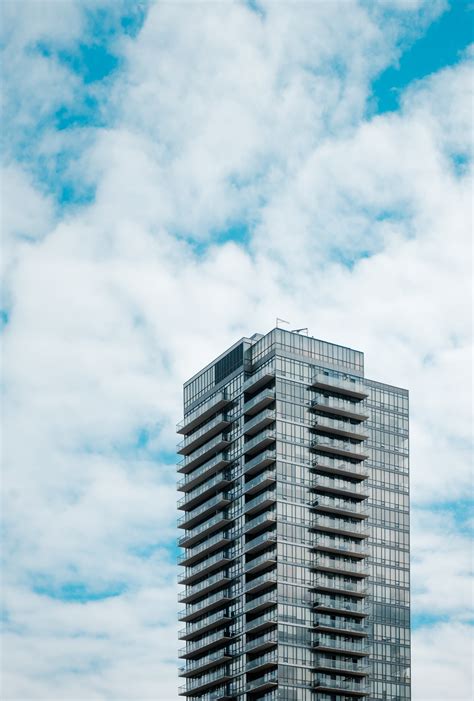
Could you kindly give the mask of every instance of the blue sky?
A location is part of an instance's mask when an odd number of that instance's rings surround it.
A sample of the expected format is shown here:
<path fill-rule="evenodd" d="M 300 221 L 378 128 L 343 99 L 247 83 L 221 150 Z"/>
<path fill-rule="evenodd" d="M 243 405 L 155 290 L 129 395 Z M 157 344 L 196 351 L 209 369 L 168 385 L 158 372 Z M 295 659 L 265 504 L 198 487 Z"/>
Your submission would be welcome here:
<path fill-rule="evenodd" d="M 469 699 L 472 566 L 469 537 L 472 532 L 469 384 L 471 330 L 466 299 L 470 298 L 471 172 L 472 80 L 470 58 L 472 2 L 352 2 L 341 16 L 338 3 L 290 4 L 201 4 L 69 1 L 4 3 L 3 57 L 5 72 L 3 305 L 5 474 L 4 553 L 6 630 L 3 693 L 7 699 L 176 698 L 176 598 L 175 423 L 181 417 L 181 382 L 239 337 L 269 330 L 278 315 L 316 336 L 365 350 L 368 376 L 410 388 L 412 428 L 414 699 Z"/>

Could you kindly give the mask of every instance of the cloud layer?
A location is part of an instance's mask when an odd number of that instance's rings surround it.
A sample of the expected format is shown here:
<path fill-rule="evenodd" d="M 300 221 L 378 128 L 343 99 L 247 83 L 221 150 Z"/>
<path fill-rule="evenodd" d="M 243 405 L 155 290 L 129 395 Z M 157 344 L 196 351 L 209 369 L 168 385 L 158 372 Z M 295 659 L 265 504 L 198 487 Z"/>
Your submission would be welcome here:
<path fill-rule="evenodd" d="M 4 699 L 177 699 L 176 650 L 174 424 L 180 416 L 180 386 L 185 379 L 240 336 L 269 330 L 278 315 L 322 338 L 365 350 L 368 376 L 410 388 L 412 422 L 413 604 L 421 626 L 414 634 L 414 697 L 417 701 L 468 700 L 471 686 L 468 652 L 472 579 L 465 502 L 473 485 L 469 461 L 470 417 L 470 232 L 472 220 L 470 176 L 471 68 L 468 53 L 457 64 L 408 87 L 397 112 L 373 115 L 371 81 L 446 8 L 444 3 L 350 3 L 342 13 L 339 3 L 285 4 L 143 4 L 138 16 L 133 3 L 55 3 L 5 4 L 8 132 L 3 201 L 10 206 L 4 214 L 4 396 L 5 648 L 2 682 Z M 98 81 L 74 61 L 82 44 L 114 58 L 116 68 Z M 445 574 L 437 577 L 441 557 Z"/>

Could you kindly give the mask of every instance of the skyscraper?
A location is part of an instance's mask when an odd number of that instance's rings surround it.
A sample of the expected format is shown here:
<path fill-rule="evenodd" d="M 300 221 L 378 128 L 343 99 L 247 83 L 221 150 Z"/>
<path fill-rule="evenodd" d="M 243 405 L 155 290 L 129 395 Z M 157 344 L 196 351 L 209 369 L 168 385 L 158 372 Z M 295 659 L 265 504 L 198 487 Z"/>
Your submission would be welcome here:
<path fill-rule="evenodd" d="M 179 654 L 183 659 L 181 696 L 204 701 L 353 701 L 358 697 L 374 701 L 405 701 L 410 698 L 408 403 L 408 391 L 364 378 L 364 353 L 278 328 L 240 340 L 184 384 L 184 417 L 177 429 L 184 437 L 178 448 L 183 458 L 178 465 L 182 535 L 178 544 L 183 547 L 180 601 L 185 605 L 179 617 L 186 624 L 179 636 L 185 643 Z"/>

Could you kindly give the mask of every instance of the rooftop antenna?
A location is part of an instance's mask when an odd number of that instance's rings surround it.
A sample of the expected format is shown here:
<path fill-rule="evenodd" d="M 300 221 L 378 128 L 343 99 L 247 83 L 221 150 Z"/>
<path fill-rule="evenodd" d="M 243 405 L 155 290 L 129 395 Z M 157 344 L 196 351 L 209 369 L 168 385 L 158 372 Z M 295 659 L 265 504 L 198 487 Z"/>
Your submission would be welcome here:
<path fill-rule="evenodd" d="M 279 324 L 282 323 L 289 325 L 290 322 L 277 317 L 276 320 L 276 328 L 280 328 Z"/>
<path fill-rule="evenodd" d="M 297 333 L 306 332 L 305 336 L 306 335 L 308 335 L 308 327 L 303 327 L 305 328 L 296 329 L 292 330 L 292 333 Z"/>

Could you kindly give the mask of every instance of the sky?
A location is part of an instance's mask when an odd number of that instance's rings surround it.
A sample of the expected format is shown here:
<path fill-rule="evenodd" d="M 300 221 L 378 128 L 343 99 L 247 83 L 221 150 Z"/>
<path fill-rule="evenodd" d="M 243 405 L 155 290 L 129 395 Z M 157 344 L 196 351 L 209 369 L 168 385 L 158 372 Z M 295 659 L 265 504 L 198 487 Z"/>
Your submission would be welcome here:
<path fill-rule="evenodd" d="M 3 628 L 1 690 L 4 701 L 177 700 L 177 685 L 175 423 L 181 419 L 181 383 L 240 337 L 271 330 L 279 316 L 314 336 L 363 350 L 368 377 L 410 389 L 411 419 L 413 701 L 470 701 L 473 691 L 471 661 L 473 624 L 471 420 L 472 277 L 472 3 L 461 0 L 358 0 L 316 2 L 169 2 L 6 0 L 2 4 L 2 308 L 2 570 Z"/>

